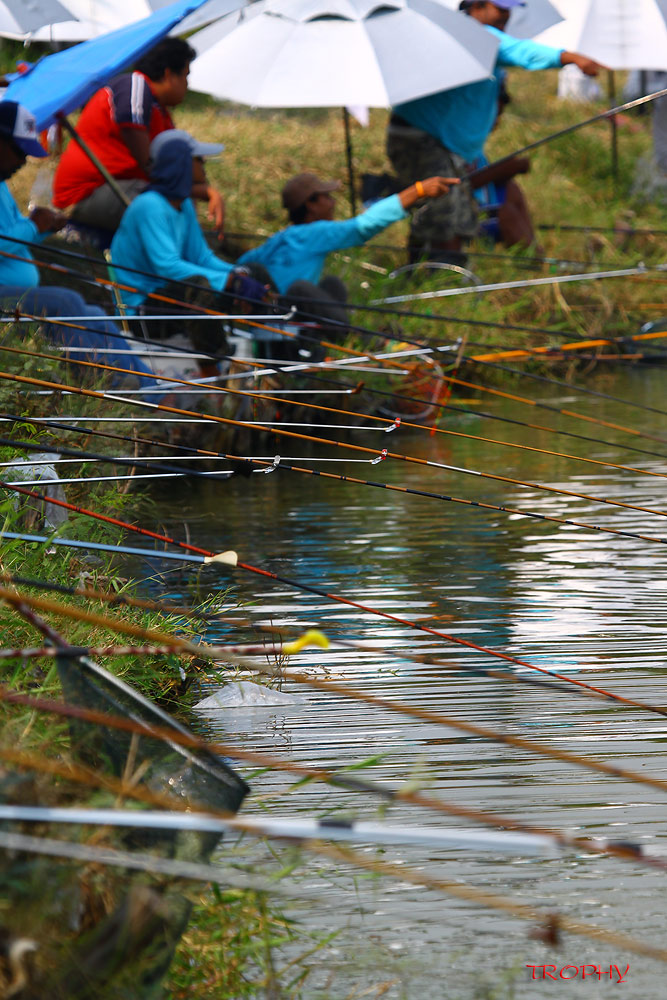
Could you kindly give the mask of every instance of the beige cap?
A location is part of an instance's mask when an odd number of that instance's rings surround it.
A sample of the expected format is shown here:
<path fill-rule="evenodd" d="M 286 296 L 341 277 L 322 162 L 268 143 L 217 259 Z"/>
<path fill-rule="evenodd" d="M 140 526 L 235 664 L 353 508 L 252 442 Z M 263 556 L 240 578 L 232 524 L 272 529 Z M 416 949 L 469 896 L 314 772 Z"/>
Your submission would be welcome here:
<path fill-rule="evenodd" d="M 282 193 L 282 204 L 289 211 L 293 211 L 304 205 L 312 195 L 337 191 L 341 186 L 340 181 L 323 181 L 313 173 L 305 172 L 290 179 L 284 187 Z"/>

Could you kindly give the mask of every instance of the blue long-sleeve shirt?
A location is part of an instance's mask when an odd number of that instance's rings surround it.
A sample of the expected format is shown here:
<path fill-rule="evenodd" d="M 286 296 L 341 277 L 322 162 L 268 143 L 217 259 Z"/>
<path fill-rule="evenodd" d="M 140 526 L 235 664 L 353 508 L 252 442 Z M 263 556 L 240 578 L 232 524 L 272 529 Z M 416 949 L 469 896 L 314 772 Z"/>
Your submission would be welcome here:
<path fill-rule="evenodd" d="M 293 225 L 273 236 L 263 244 L 243 254 L 239 259 L 238 264 L 255 263 L 263 265 L 269 272 L 280 292 L 285 293 L 294 280 L 319 281 L 327 254 L 333 251 L 361 245 L 391 224 L 407 215 L 397 195 L 393 195 L 374 204 L 365 212 L 349 220 L 337 221 L 320 220 L 298 225 Z"/>
<path fill-rule="evenodd" d="M 486 79 L 397 105 L 394 110 L 405 121 L 435 137 L 446 148 L 470 162 L 480 156 L 497 117 L 497 107 L 502 67 L 516 66 L 531 70 L 539 70 L 560 67 L 562 50 L 543 45 L 530 40 L 517 39 L 491 26 L 484 26 L 499 39 L 499 46 L 493 75 Z"/>
<path fill-rule="evenodd" d="M 121 224 L 112 241 L 111 252 L 115 270 L 119 281 L 137 288 L 136 292 L 121 291 L 122 299 L 128 308 L 133 309 L 144 301 L 147 295 L 170 281 L 187 280 L 199 275 L 207 279 L 214 290 L 223 290 L 233 267 L 216 256 L 207 245 L 190 199 L 185 199 L 178 210 L 161 194 L 149 190 L 138 196 L 124 213 Z M 148 272 L 150 276 L 125 271 L 123 265 Z"/>
<path fill-rule="evenodd" d="M 28 258 L 32 261 L 32 256 L 29 249 L 23 245 L 1 237 L 12 237 L 31 242 L 39 242 L 44 238 L 33 221 L 21 215 L 14 199 L 5 182 L 0 182 L 0 251 Z M 14 260 L 0 254 L 0 286 L 17 286 L 28 288 L 39 285 L 39 272 L 34 263 Z"/>

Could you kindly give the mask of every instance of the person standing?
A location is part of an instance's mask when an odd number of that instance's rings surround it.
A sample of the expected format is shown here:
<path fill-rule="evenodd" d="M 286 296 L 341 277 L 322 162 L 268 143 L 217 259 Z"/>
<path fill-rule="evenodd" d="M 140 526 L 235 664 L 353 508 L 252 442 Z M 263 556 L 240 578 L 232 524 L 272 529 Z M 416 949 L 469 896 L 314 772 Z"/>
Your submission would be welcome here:
<path fill-rule="evenodd" d="M 555 68 L 571 64 L 577 65 L 586 75 L 596 76 L 601 67 L 595 61 L 578 54 L 545 46 L 529 40 L 520 40 L 504 33 L 512 8 L 524 5 L 523 0 L 462 0 L 461 9 L 498 38 L 499 46 L 494 73 L 486 79 L 394 106 L 387 133 L 387 153 L 402 185 L 414 182 L 416 177 L 434 174 L 465 177 L 467 164 L 479 159 L 496 119 L 502 67 L 516 66 L 531 70 Z M 457 263 L 462 262 L 464 243 L 475 235 L 477 228 L 477 207 L 469 184 L 462 184 L 417 211 L 412 218 L 410 237 L 411 260 L 423 257 Z"/>

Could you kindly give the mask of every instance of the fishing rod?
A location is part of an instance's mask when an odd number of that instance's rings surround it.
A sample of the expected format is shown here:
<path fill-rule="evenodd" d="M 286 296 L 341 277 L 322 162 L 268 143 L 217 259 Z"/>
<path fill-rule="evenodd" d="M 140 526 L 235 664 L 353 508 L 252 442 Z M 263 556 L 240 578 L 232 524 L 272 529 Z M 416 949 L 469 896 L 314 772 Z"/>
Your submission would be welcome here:
<path fill-rule="evenodd" d="M 595 115 L 585 120 L 576 123 L 526 145 L 517 150 L 502 157 L 485 166 L 472 171 L 463 178 L 463 182 L 470 181 L 485 171 L 507 162 L 515 157 L 523 155 L 545 144 L 572 133 L 584 127 L 602 120 L 609 119 L 617 115 L 642 106 L 667 96 L 667 89 L 663 89 L 650 94 L 646 95 Z"/>
<path fill-rule="evenodd" d="M 544 409 L 561 415 L 623 432 L 624 433 L 665 444 L 667 444 L 667 440 L 657 435 L 653 435 L 630 427 L 580 413 L 537 400 L 469 381 L 453 376 L 442 375 L 443 380 L 449 383 L 463 386 L 484 393 L 504 398 L 540 409 Z"/>
<path fill-rule="evenodd" d="M 492 323 L 488 321 L 474 320 L 463 320 L 458 317 L 451 317 L 446 319 L 449 322 L 465 322 L 471 325 L 480 325 L 511 329 L 524 330 L 528 332 L 542 332 L 558 336 L 566 335 L 560 331 L 544 330 L 537 328 L 513 326 L 503 323 Z M 193 305 L 187 303 L 153 294 L 146 297 L 166 302 L 173 302 L 186 308 L 190 314 L 193 310 Z M 357 309 L 379 311 L 378 309 L 373 310 L 373 306 L 367 306 L 359 304 L 349 303 L 340 303 L 345 309 Z M 362 327 L 352 327 L 354 331 L 373 336 L 378 336 L 377 331 L 370 331 Z M 225 316 L 225 314 L 217 312 L 213 310 L 200 310 L 205 315 Z M 350 330 L 350 327 L 346 324 L 342 324 L 335 321 L 328 321 L 326 325 L 330 326 L 340 326 Z M 153 277 L 157 277 L 157 275 L 135 269 L 128 269 L 139 274 Z M 112 287 L 126 287 L 112 281 L 106 278 L 106 283 Z M 411 314 L 424 319 L 436 319 L 435 317 L 417 313 Z M 409 313 L 403 313 L 393 310 L 385 310 L 396 315 L 412 315 Z M 247 317 L 233 317 L 241 322 L 250 323 Z M 313 315 L 310 317 L 317 321 L 319 325 L 325 325 L 321 323 L 321 317 Z M 199 287 L 185 281 L 180 283 L 187 287 Z M 29 246 L 36 246 L 26 241 L 18 240 L 14 240 L 15 242 L 24 243 Z M 307 305 L 309 303 L 314 304 L 316 300 L 305 300 Z M 332 345 L 327 343 L 325 346 L 332 347 L 340 347 L 340 345 Z M 387 339 L 400 339 L 394 337 L 385 335 Z M 301 311 L 304 315 L 308 315 L 302 308 Z M 436 317 L 439 319 L 444 319 L 444 317 Z M 73 274 L 77 274 L 77 272 L 69 272 Z M 316 339 L 315 342 L 319 343 L 320 341 Z M 23 260 L 28 258 L 17 258 Z M 287 318 L 285 317 L 274 317 L 277 318 Z M 125 317 L 117 317 L 121 319 Z"/>
<path fill-rule="evenodd" d="M 519 486 L 526 488 L 605 504 L 611 506 L 667 517 L 667 511 L 615 501 L 609 499 L 562 489 L 478 470 L 474 470 L 391 451 L 386 448 L 380 450 L 360 445 L 287 430 L 277 426 L 268 427 L 261 423 L 252 426 L 267 432 L 345 449 L 373 456 L 372 462 L 393 459 L 425 467 L 435 468 Z M 132 457 L 114 457 L 59 447 L 59 453 L 84 461 L 88 459 L 116 464 L 127 464 L 151 468 L 151 462 L 164 461 L 159 456 L 148 459 L 136 459 Z M 32 450 L 43 450 L 43 445 L 0 437 L 0 444 Z M 216 417 L 215 419 L 238 426 L 246 426 L 245 422 L 232 420 L 228 418 Z M 169 472 L 183 472 L 182 468 L 165 464 L 160 468 Z M 214 457 L 243 461 L 241 457 L 220 453 Z M 461 432 L 446 432 L 458 436 L 467 437 Z M 0 378 L 4 377 L 4 373 L 0 372 Z"/>
<path fill-rule="evenodd" d="M 584 232 L 615 233 L 621 235 L 667 235 L 667 230 L 653 229 L 637 227 L 628 224 L 628 228 L 622 227 L 607 227 L 593 226 L 573 225 L 560 223 L 556 224 L 538 223 L 537 226 L 541 229 L 554 231 L 558 230 L 580 232 Z"/>
<path fill-rule="evenodd" d="M 399 426 L 411 429 L 427 431 L 431 435 L 436 434 L 464 438 L 516 449 L 531 451 L 636 473 L 663 477 L 667 474 L 616 463 L 612 463 L 531 446 L 512 443 L 451 430 L 446 428 L 432 427 L 400 418 L 396 418 L 392 421 L 369 413 L 365 419 L 383 425 L 382 430 L 389 433 Z M 187 448 L 140 437 L 129 438 L 121 435 L 106 435 L 122 440 L 158 445 L 164 447 L 208 456 L 221 457 L 219 453 L 201 449 Z M 347 416 L 357 416 L 356 412 L 293 399 L 283 399 L 284 403 L 328 413 Z M 272 401 L 268 394 L 215 386 L 214 390 L 248 398 Z M 27 352 L 12 348 L 5 348 L 0 344 L 0 350 L 8 350 L 15 353 L 62 361 L 68 360 L 37 352 Z M 257 421 L 247 422 L 248 425 L 273 429 L 277 425 L 284 427 L 291 426 L 282 421 Z M 51 418 L 50 425 L 78 433 L 82 431 L 71 425 L 62 424 Z M 0 412 L 0 420 L 9 418 L 21 423 L 26 418 Z M 89 362 L 79 362 L 72 358 L 72 363 L 79 363 L 105 369 L 109 367 Z M 189 381 L 176 379 L 173 384 L 189 385 Z M 89 429 L 90 434 L 102 434 Z M 335 424 L 330 428 L 339 428 L 341 425 Z M 125 371 L 114 367 L 113 371 Z M 36 419 L 34 423 L 46 423 Z M 313 426 L 321 427 L 325 425 L 317 424 Z"/>
<path fill-rule="evenodd" d="M 465 355 L 464 360 L 469 361 L 482 367 L 489 367 L 536 381 L 576 391 L 589 396 L 606 400 L 649 412 L 656 413 L 663 416 L 667 416 L 667 410 L 630 400 L 583 386 L 548 376 L 509 367 L 496 362 L 480 361 Z"/>
<path fill-rule="evenodd" d="M 667 269 L 667 265 L 654 265 L 650 267 L 643 263 L 635 267 L 615 270 L 592 272 L 584 274 L 553 275 L 548 277 L 499 282 L 469 287 L 442 289 L 428 292 L 414 293 L 386 297 L 370 301 L 372 305 L 383 305 L 414 301 L 425 301 L 443 298 L 482 294 L 495 291 L 509 291 L 517 289 L 545 287 L 587 281 L 608 280 L 633 277 L 646 276 L 651 271 L 661 272 Z"/>
<path fill-rule="evenodd" d="M 361 779 L 343 771 L 308 767 L 255 751 L 250 751 L 219 742 L 211 743 L 189 733 L 167 731 L 148 723 L 71 705 L 27 696 L 0 686 L 0 700 L 66 718 L 73 718 L 97 725 L 105 725 L 135 734 L 168 739 L 179 745 L 233 757 L 266 769 L 281 771 L 298 777 L 302 781 L 319 781 L 353 791 L 375 794 L 388 802 L 399 802 L 473 821 L 494 829 L 499 826 L 529 835 L 547 837 L 560 849 L 597 854 L 608 854 L 618 860 L 628 860 L 664 870 L 667 863 L 647 855 L 638 846 L 609 841 L 601 843 L 599 839 L 576 837 L 548 828 L 522 823 L 511 817 L 487 813 L 471 807 L 428 796 L 407 786 L 395 789 L 388 785 L 367 779 Z M 79 767 L 66 768 L 22 752 L 0 750 L 0 757 L 25 767 L 30 767 L 86 784 L 94 784 L 97 772 Z M 123 780 L 104 777 L 105 786 L 119 795 L 175 811 L 184 811 L 189 807 L 181 800 L 157 794 L 132 784 L 126 795 Z M 219 815 L 221 811 L 207 808 L 207 812 Z"/>
<path fill-rule="evenodd" d="M 231 456 L 226 453 L 143 437 L 138 435 L 132 436 L 85 427 L 81 427 L 51 418 L 28 418 L 20 415 L 0 412 L 0 422 L 16 423 L 23 424 L 28 422 L 36 426 L 42 426 L 64 430 L 74 433 L 120 441 L 130 444 L 143 444 L 181 453 L 185 458 L 190 455 L 241 461 L 251 461 L 247 456 Z M 554 456 L 648 476 L 667 479 L 667 473 L 577 456 L 538 448 L 534 446 L 520 445 L 459 432 L 436 428 L 436 433 L 440 432 L 448 435 Z M 415 424 L 396 417 L 393 422 L 382 427 L 349 425 L 348 430 L 374 430 L 380 433 L 389 433 L 400 427 L 425 429 L 432 437 L 432 429 L 420 424 Z M 315 424 L 316 427 L 342 428 L 337 424 L 327 425 Z M 263 425 L 272 426 L 274 422 L 264 421 Z M 289 460 L 281 456 L 281 464 Z M 239 471 L 237 466 L 230 474 Z M 335 410 L 333 412 L 348 412 Z M 369 419 L 384 419 L 369 417 Z"/>
<path fill-rule="evenodd" d="M 480 475 L 485 478 L 499 479 L 501 481 L 532 488 L 574 496 L 585 499 L 590 499 L 618 506 L 631 506 L 584 494 L 578 494 L 533 483 L 528 483 L 508 477 L 498 477 L 490 473 L 485 473 L 474 470 L 466 470 L 458 467 L 448 466 L 441 463 L 434 463 L 424 459 L 418 459 L 413 456 L 400 455 L 399 453 L 387 452 L 387 457 L 396 458 L 400 460 L 438 467 L 473 475 Z M 110 369 L 117 372 L 126 372 L 127 370 L 74 359 L 69 360 L 41 354 L 37 352 L 23 352 L 17 349 L 7 348 L 13 353 L 27 353 L 55 360 L 65 361 L 65 362 L 105 369 Z M 376 451 L 362 446 L 342 443 L 331 439 L 322 438 L 315 436 L 306 436 L 311 440 L 318 443 L 326 443 L 344 447 L 376 456 Z M 353 411 L 338 410 L 338 411 L 316 404 L 306 403 L 296 400 L 287 399 L 282 401 L 289 404 L 305 406 L 322 411 L 344 413 L 354 415 Z M 267 396 L 260 393 L 254 393 L 222 387 L 213 387 L 216 391 L 254 398 L 267 400 Z M 275 433 L 299 437 L 303 436 L 276 426 L 268 429 L 265 424 L 260 423 L 255 425 L 258 429 L 271 430 Z M 436 432 L 462 437 L 468 437 L 480 440 L 478 437 L 448 430 L 436 428 Z M 627 428 L 623 428 L 619 425 L 602 422 L 605 426 L 609 426 L 618 429 L 623 429 L 630 433 L 640 434 L 640 432 Z M 406 421 L 405 426 L 422 429 L 423 425 L 415 424 Z M 647 508 L 636 508 L 650 513 L 661 513 Z M 646 435 L 651 439 L 663 442 L 663 439 L 650 435 Z M 175 379 L 176 383 L 188 385 L 188 381 Z M 530 450 L 536 450 L 526 446 L 518 445 L 514 447 Z M 448 381 L 459 382 L 459 380 L 442 376 Z M 384 418 L 370 417 L 368 419 L 383 421 Z M 561 414 L 566 411 L 567 415 L 573 415 L 568 411 L 560 410 Z M 596 460 L 581 459 L 585 461 L 592 461 L 597 464 Z M 563 454 L 558 457 L 567 457 Z M 486 439 L 487 443 L 492 439 Z M 566 456 L 573 458 L 577 456 Z M 474 385 L 469 382 L 469 386 Z M 592 420 L 595 418 L 587 418 Z"/>
<path fill-rule="evenodd" d="M 126 729 L 128 728 L 127 724 L 128 722 L 132 725 L 136 725 L 133 720 L 127 720 L 115 718 L 109 719 L 110 718 L 103 713 L 86 712 L 87 717 L 91 717 L 95 715 L 99 715 L 103 719 L 110 722 L 111 725 L 116 728 Z M 38 764 L 38 769 L 55 770 L 62 771 L 62 767 L 55 766 L 48 762 L 48 765 L 43 762 L 39 766 Z M 59 706 L 59 710 L 60 714 L 70 714 L 72 711 L 72 706 Z M 152 736 L 155 732 L 155 727 L 142 724 L 142 728 L 146 731 Z M 6 759 L 7 757 L 12 758 L 17 756 L 15 752 L 4 752 L 0 751 L 0 755 Z M 179 807 L 178 811 L 183 811 L 186 807 L 186 803 L 179 803 Z M 592 766 L 593 762 L 585 762 L 584 758 L 580 759 L 588 766 Z M 506 909 L 508 904 L 506 900 L 505 902 L 504 900 L 502 908 Z M 145 800 L 145 793 L 142 789 L 143 794 L 141 798 Z M 131 792 L 130 795 L 133 797 L 138 797 Z M 108 785 L 108 778 L 103 782 Z M 100 781 L 100 775 L 97 778 L 98 784 Z M 21 754 L 20 757 L 25 758 L 25 754 Z M 320 686 L 326 682 L 319 682 Z M 594 769 L 598 770 L 598 766 L 594 766 Z M 116 781 L 117 784 L 125 784 L 120 782 Z M 186 736 L 190 737 L 190 734 L 186 734 Z M 213 749 L 213 746 L 210 746 L 210 749 Z M 140 790 L 135 789 L 137 793 Z M 347 855 L 348 859 L 351 856 Z M 78 713 L 80 715 L 80 709 Z M 504 741 L 504 738 L 500 738 Z M 82 770 L 81 768 L 76 770 Z M 523 904 L 525 910 L 525 905 Z"/>
<path fill-rule="evenodd" d="M 6 832 L 0 832 L 0 849 L 7 851 L 41 855 L 109 867 L 118 867 L 132 871 L 142 871 L 154 875 L 164 875 L 189 881 L 210 883 L 242 890 L 307 900 L 320 899 L 320 895 L 305 888 L 280 885 L 272 879 L 261 879 L 242 874 L 236 869 L 223 868 L 217 863 L 213 865 L 161 857 L 154 854 L 123 851 L 108 847 L 94 846 L 46 837 Z"/>
<path fill-rule="evenodd" d="M 667 539 L 590 524 L 569 519 L 565 519 L 524 510 L 477 501 L 473 501 L 406 487 L 360 480 L 346 475 L 341 476 L 316 470 L 293 467 L 286 464 L 282 466 L 289 471 L 320 476 L 367 486 L 432 498 L 447 502 L 462 503 L 464 505 L 516 514 L 542 520 L 579 527 L 606 533 L 664 544 Z M 128 464 L 140 467 L 143 460 L 134 458 L 119 460 L 115 458 L 86 451 L 80 451 L 59 447 L 60 453 L 81 458 L 82 462 L 90 459 L 111 464 Z M 29 451 L 41 451 L 45 445 L 11 439 L 0 438 L 0 443 L 13 447 L 20 447 Z M 177 472 L 186 475 L 225 479 L 226 475 L 215 473 L 204 473 L 199 470 L 183 470 L 178 467 Z M 466 471 L 461 468 L 424 460 L 413 459 L 416 463 L 439 468 L 450 468 L 455 471 Z M 269 468 L 276 468 L 282 463 L 277 455 L 272 462 L 265 460 L 251 460 L 253 464 L 261 464 Z M 299 435 L 294 432 L 282 432 L 298 437 L 337 444 L 344 446 L 342 442 L 332 442 L 328 439 L 319 439 L 306 435 Z M 395 454 L 383 449 L 371 464 L 381 461 Z M 374 454 L 378 454 L 375 450 L 350 444 L 346 447 Z M 228 457 L 239 463 L 245 461 L 235 456 L 228 456 L 221 452 L 221 457 Z M 91 390 L 79 390 L 84 394 L 101 395 Z M 6 483 L 7 488 L 14 489 L 14 484 Z M 645 508 L 650 513 L 657 513 L 653 509 Z M 273 433 L 279 433 L 278 428 L 273 428 Z M 47 502 L 51 502 L 51 498 L 46 498 Z M 0 379 L 4 375 L 0 371 Z M 221 420 L 226 418 L 214 418 Z"/>
<path fill-rule="evenodd" d="M 0 804 L 0 822 L 17 822 L 63 824 L 148 830 L 162 830 L 224 834 L 228 833 L 247 834 L 254 837 L 292 841 L 323 840 L 390 846 L 404 845 L 452 850 L 498 851 L 512 855 L 538 855 L 552 858 L 557 856 L 554 843 L 546 838 L 533 835 L 499 832 L 493 834 L 469 830 L 450 831 L 435 827 L 396 826 L 328 817 L 314 820 L 275 816 L 268 818 L 220 818 L 194 812 L 180 813 L 147 810 L 135 811 L 115 809 L 69 807 L 44 807 Z"/>
<path fill-rule="evenodd" d="M 266 646 L 222 646 L 188 647 L 179 642 L 178 649 L 182 654 L 200 658 L 219 659 L 232 658 L 234 663 L 254 673 L 264 673 L 271 677 L 284 676 L 281 664 L 259 669 L 255 663 L 247 660 L 247 656 L 260 656 L 275 655 L 277 659 L 296 654 L 307 646 L 331 649 L 332 643 L 319 630 L 309 629 L 293 641 L 285 642 L 283 635 L 296 630 L 263 625 L 247 620 L 240 622 L 217 616 L 214 620 L 237 627 L 242 624 L 257 630 L 280 636 L 281 645 L 270 648 Z M 518 684 L 525 684 L 572 694 L 572 689 L 564 683 L 554 683 L 555 674 L 550 674 L 551 680 L 547 681 L 533 676 L 525 676 L 512 672 L 462 665 L 444 660 L 439 656 L 411 652 L 409 661 L 442 667 L 448 670 Z M 114 606 L 115 602 L 103 593 L 76 588 L 53 587 L 43 581 L 27 580 L 6 572 L 0 576 L 5 582 L 32 586 L 37 589 L 88 596 Z M 166 635 L 153 630 L 153 646 L 115 647 L 107 646 L 103 655 L 116 655 L 109 650 L 137 649 L 143 655 L 152 655 L 152 651 L 166 648 L 173 653 L 173 644 L 168 644 Z M 338 637 L 332 645 L 357 652 L 376 654 L 377 649 L 358 642 Z M 127 605 L 167 613 L 158 602 L 129 601 Z M 80 652 L 87 647 L 69 647 L 69 655 L 93 655 L 94 651 Z M 0 658 L 17 658 L 19 650 L 0 650 Z M 406 658 L 389 650 L 383 654 L 400 662 Z M 98 617 L 97 624 L 104 624 L 113 630 L 112 620 Z M 596 691 L 580 690 L 577 686 L 576 691 L 592 697 L 600 697 Z M 131 634 L 138 638 L 142 638 L 142 631 L 134 629 Z M 29 651 L 31 658 L 39 656 L 39 650 Z M 161 638 L 162 646 L 156 645 L 157 637 Z M 47 655 L 60 655 L 52 649 Z"/>
<path fill-rule="evenodd" d="M 115 608 L 130 607 L 159 612 L 164 615 L 192 618 L 205 622 L 217 622 L 222 620 L 220 611 L 206 611 L 201 608 L 194 608 L 163 601 L 159 602 L 135 597 L 121 592 L 109 592 L 82 586 L 73 586 L 25 577 L 0 570 L 0 580 L 6 583 L 32 587 L 71 596 L 79 596 L 106 603 Z"/>
<path fill-rule="evenodd" d="M 318 846 L 309 841 L 306 846 L 309 851 L 372 870 L 377 874 L 382 874 L 458 897 L 477 904 L 511 914 L 519 918 L 538 923 L 544 916 L 524 903 L 516 904 L 509 899 L 471 888 L 460 883 L 452 883 L 413 872 L 403 866 L 374 861 L 348 850 L 335 849 L 336 855 L 332 855 L 333 847 Z M 667 953 L 628 936 L 596 925 L 584 924 L 551 913 L 548 919 L 548 931 L 551 937 L 558 936 L 561 931 L 587 936 L 650 957 L 667 961 Z M 127 797 L 137 798 L 138 789 L 128 783 Z M 18 755 L 0 751 L 0 756 L 7 758 Z M 186 807 L 180 804 L 180 812 Z M 38 766 L 37 770 L 48 768 Z"/>
<path fill-rule="evenodd" d="M 625 703 L 643 707 L 643 704 L 604 691 L 593 686 L 490 648 L 399 617 L 302 583 L 293 581 L 265 570 L 240 561 L 236 552 L 232 551 L 216 554 L 194 545 L 114 519 L 112 523 L 143 535 L 147 535 L 165 543 L 174 545 L 187 552 L 195 552 L 196 556 L 186 556 L 183 561 L 232 566 L 269 578 L 296 588 L 388 619 L 445 639 L 450 642 L 527 668 L 596 693 Z M 139 554 L 152 559 L 168 558 L 178 559 L 179 553 L 137 549 L 100 543 L 90 543 L 90 547 L 100 550 L 133 555 Z M 129 634 L 163 643 L 169 641 L 168 637 L 154 630 L 133 630 Z M 0 536 L 23 540 L 45 542 L 50 540 L 44 536 L 22 534 L 3 531 Z M 85 548 L 85 543 L 73 542 L 53 536 L 53 544 Z M 27 603 L 34 602 L 39 606 L 53 610 L 55 603 L 41 599 L 26 598 Z M 81 513 L 103 521 L 110 521 L 109 517 L 81 508 L 75 508 Z M 39 497 L 46 502 L 59 506 L 68 504 L 48 497 Z M 96 624 L 102 623 L 101 615 L 83 618 Z M 11 593 L 0 588 L 0 595 L 11 602 Z M 667 709 L 651 709 L 660 715 L 667 715 Z M 72 612 L 68 612 L 58 605 L 59 613 L 71 616 Z"/>
<path fill-rule="evenodd" d="M 41 357 L 51 360 L 104 370 L 110 370 L 117 373 L 128 374 L 129 370 L 114 366 L 102 365 L 98 363 L 84 361 L 80 359 L 67 359 L 38 352 L 26 352 L 16 348 L 10 348 L 0 345 L 0 350 L 4 350 L 15 354 Z M 628 433 L 665 443 L 662 438 L 619 425 L 554 407 L 550 404 L 544 404 L 530 401 L 532 405 L 540 406 L 568 416 L 572 416 Z M 485 478 L 497 478 L 492 474 L 452 467 L 409 456 L 401 456 L 396 453 L 387 453 L 387 457 L 398 458 L 405 461 L 421 464 L 428 464 L 473 475 L 481 475 Z M 572 494 L 549 487 L 531 483 L 526 483 L 506 477 L 500 477 L 500 480 L 532 488 L 578 496 L 585 499 L 593 499 L 605 503 L 619 504 L 603 499 L 586 495 Z M 493 390 L 457 379 L 442 375 L 445 381 L 460 384 L 496 394 L 503 395 L 516 401 L 526 401 L 523 397 L 512 394 L 502 393 L 498 390 Z M 351 444 L 346 444 L 315 436 L 305 436 L 314 442 L 332 444 L 371 454 L 376 455 L 374 450 Z M 212 386 L 212 390 L 246 397 L 267 400 L 267 394 L 256 393 L 224 387 Z M 287 399 L 282 401 L 297 406 L 304 406 L 326 412 L 335 412 L 355 415 L 354 411 L 338 410 L 312 403 L 304 403 L 298 400 Z M 252 424 L 259 429 L 271 431 L 278 434 L 291 435 L 298 437 L 304 436 L 273 425 L 270 429 L 264 423 Z M 436 427 L 436 432 L 461 437 L 468 437 L 481 440 L 477 437 Z M 529 446 L 519 445 L 508 445 L 503 442 L 492 442 L 500 443 L 510 447 L 526 450 L 536 450 Z M 597 460 L 580 459 L 575 456 L 568 456 L 558 453 L 552 453 L 582 461 L 590 461 L 597 465 Z M 424 425 L 405 421 L 405 426 L 422 429 Z M 176 384 L 191 385 L 187 380 L 171 379 Z M 370 420 L 381 421 L 385 418 L 369 416 Z M 645 511 L 654 512 L 647 508 L 639 508 Z M 221 417 L 210 419 L 229 420 Z M 235 422 L 242 427 L 244 423 Z M 484 439 L 488 442 L 493 439 Z M 4 377 L 0 372 L 0 377 Z"/>

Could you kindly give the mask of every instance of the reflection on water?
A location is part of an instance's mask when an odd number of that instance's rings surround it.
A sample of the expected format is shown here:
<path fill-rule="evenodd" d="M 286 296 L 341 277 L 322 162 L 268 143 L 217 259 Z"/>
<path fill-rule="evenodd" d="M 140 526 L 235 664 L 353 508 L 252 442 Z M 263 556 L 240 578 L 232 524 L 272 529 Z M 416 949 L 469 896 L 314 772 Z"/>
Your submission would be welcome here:
<path fill-rule="evenodd" d="M 181 538 L 185 519 L 193 542 L 217 550 L 235 547 L 243 560 L 295 580 L 652 704 L 665 705 L 665 605 L 667 546 L 598 532 L 593 525 L 667 538 L 665 517 L 390 460 L 376 466 L 347 463 L 342 449 L 332 449 L 326 470 L 590 523 L 590 530 L 286 472 L 200 485 L 159 498 L 159 520 Z M 300 694 L 297 704 L 211 712 L 201 720 L 206 732 L 297 764 L 339 768 L 379 755 L 361 775 L 397 787 L 407 780 L 423 781 L 429 795 L 568 833 L 609 836 L 667 855 L 664 792 L 485 741 L 477 736 L 288 683 L 282 689 Z M 503 997 L 512 979 L 516 998 L 607 996 L 611 979 L 532 982 L 526 964 L 629 966 L 626 993 L 643 1000 L 662 1000 L 664 971 L 657 963 L 585 938 L 567 937 L 558 953 L 528 936 L 528 925 L 501 914 L 393 880 L 343 876 L 330 861 L 303 859 L 301 885 L 318 890 L 320 903 L 295 902 L 288 910 L 311 933 L 342 932 L 314 961 L 305 996 L 346 998 L 395 979 L 384 997 Z M 583 696 L 415 663 L 413 653 L 436 654 L 456 667 L 503 667 L 501 661 L 385 618 L 248 574 L 219 577 L 207 570 L 199 585 L 222 592 L 231 582 L 249 617 L 261 623 L 320 626 L 332 638 L 356 639 L 373 648 L 367 652 L 305 650 L 290 664 L 344 679 L 367 692 L 620 765 L 646 775 L 664 776 L 667 718 Z M 662 899 L 667 875 L 606 857 L 567 855 L 563 859 L 535 861 L 460 852 L 393 848 L 381 856 L 443 879 L 453 879 L 586 922 L 599 923 L 661 946 L 667 926 Z M 391 435 L 391 449 L 441 462 L 667 511 L 667 480 L 483 443 L 401 430 Z M 665 436 L 665 446 L 544 413 L 540 422 L 606 439 L 608 443 L 585 443 L 474 417 L 448 416 L 441 426 L 664 473 L 666 460 L 622 451 L 615 444 L 634 444 L 667 455 L 667 417 L 568 393 L 572 409 Z M 245 812 L 316 815 L 339 809 L 369 820 L 378 816 L 378 800 L 315 783 L 289 790 L 294 778 L 272 771 L 256 778 Z M 594 380 L 592 387 L 661 407 L 663 371 L 654 369 Z M 397 803 L 385 813 L 392 823 L 458 825 L 456 819 Z M 502 400 L 485 401 L 483 409 L 520 420 L 534 420 L 534 410 Z M 537 386 L 526 392 L 562 407 L 566 396 Z M 279 867 L 259 844 L 251 851 L 257 867 Z M 377 447 L 377 435 L 357 430 L 347 439 Z M 228 627 L 218 626 L 206 637 L 214 643 L 229 636 Z M 281 440 L 275 449 L 297 454 Z"/>

